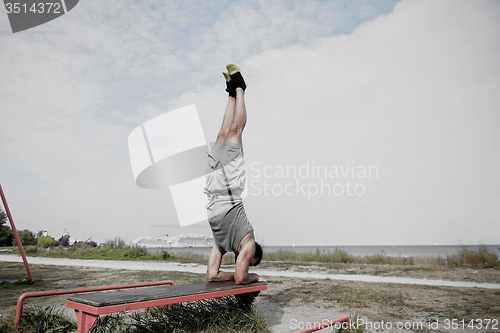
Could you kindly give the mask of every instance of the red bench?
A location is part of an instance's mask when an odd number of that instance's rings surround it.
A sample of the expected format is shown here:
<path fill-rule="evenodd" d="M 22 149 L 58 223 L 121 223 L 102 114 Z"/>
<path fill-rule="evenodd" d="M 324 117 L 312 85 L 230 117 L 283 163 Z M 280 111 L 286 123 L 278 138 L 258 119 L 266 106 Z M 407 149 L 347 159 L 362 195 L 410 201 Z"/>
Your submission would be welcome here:
<path fill-rule="evenodd" d="M 69 297 L 67 301 L 67 306 L 75 310 L 78 323 L 78 333 L 87 333 L 91 328 L 99 315 L 121 312 L 184 302 L 233 295 L 262 291 L 267 289 L 267 284 L 264 282 L 259 282 L 246 285 L 238 285 L 233 281 L 228 281 L 224 282 L 209 282 L 193 284 L 155 287 L 136 289 L 121 290 L 88 294 L 82 294 Z"/>

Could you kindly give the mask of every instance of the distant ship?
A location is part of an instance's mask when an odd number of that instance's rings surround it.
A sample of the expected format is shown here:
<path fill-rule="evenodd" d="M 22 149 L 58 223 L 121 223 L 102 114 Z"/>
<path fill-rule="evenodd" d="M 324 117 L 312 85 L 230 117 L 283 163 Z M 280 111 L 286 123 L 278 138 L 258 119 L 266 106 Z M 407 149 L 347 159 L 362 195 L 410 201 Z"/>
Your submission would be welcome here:
<path fill-rule="evenodd" d="M 214 243 L 213 237 L 208 237 L 203 235 L 191 234 L 182 234 L 171 237 L 159 238 L 152 238 L 148 236 L 143 236 L 132 241 L 132 245 L 136 246 L 150 248 L 179 248 L 202 247 L 212 247 Z"/>
<path fill-rule="evenodd" d="M 167 239 L 167 243 L 168 243 L 170 247 L 176 248 L 199 247 L 212 247 L 214 243 L 213 237 L 209 237 L 201 235 L 191 234 L 182 234 Z"/>
<path fill-rule="evenodd" d="M 133 240 L 132 243 L 133 246 L 143 247 L 150 248 L 156 248 L 167 247 L 167 239 L 165 238 L 152 238 L 149 236 L 143 236 L 141 237 Z"/>

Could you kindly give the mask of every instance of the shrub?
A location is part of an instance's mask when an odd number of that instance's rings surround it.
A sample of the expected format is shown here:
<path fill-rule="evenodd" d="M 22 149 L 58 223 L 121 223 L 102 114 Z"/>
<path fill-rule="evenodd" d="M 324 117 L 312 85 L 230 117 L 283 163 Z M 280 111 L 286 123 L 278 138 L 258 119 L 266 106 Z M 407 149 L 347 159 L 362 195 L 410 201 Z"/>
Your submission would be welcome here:
<path fill-rule="evenodd" d="M 34 255 L 38 253 L 39 250 L 38 246 L 28 246 L 24 248 L 25 255 L 26 254 L 30 254 Z"/>
<path fill-rule="evenodd" d="M 87 241 L 86 244 L 93 248 L 97 247 L 97 243 L 96 242 L 89 240 L 91 241 Z"/>
<path fill-rule="evenodd" d="M 44 236 L 46 237 L 39 237 L 37 243 L 37 245 L 41 247 L 46 248 L 53 246 L 55 246 L 57 243 L 53 238 L 49 236 Z"/>
<path fill-rule="evenodd" d="M 58 240 L 58 243 L 63 246 L 69 246 L 69 237 L 65 235 L 61 236 Z"/>
<path fill-rule="evenodd" d="M 18 230 L 18 235 L 22 245 L 24 246 L 31 245 L 36 245 L 37 243 L 37 241 L 34 233 L 27 229 L 19 231 Z M 14 238 L 13 245 L 17 247 L 17 243 Z"/>
<path fill-rule="evenodd" d="M 7 215 L 4 211 L 0 209 L 0 246 L 12 246 L 14 238 L 14 235 L 11 228 L 3 224 L 7 224 Z"/>
<path fill-rule="evenodd" d="M 174 256 L 169 253 L 165 251 L 164 250 L 161 254 L 161 258 L 164 260 L 169 260 L 175 258 Z"/>
<path fill-rule="evenodd" d="M 448 255 L 446 261 L 448 265 L 453 266 L 472 266 L 495 267 L 500 266 L 500 263 L 498 258 L 495 254 L 488 251 L 485 246 L 481 246 L 477 251 L 473 251 L 463 247 L 460 252 L 456 255 Z"/>
<path fill-rule="evenodd" d="M 122 252 L 121 257 L 123 259 L 133 259 L 142 258 L 147 255 L 147 252 L 142 248 L 128 248 Z"/>

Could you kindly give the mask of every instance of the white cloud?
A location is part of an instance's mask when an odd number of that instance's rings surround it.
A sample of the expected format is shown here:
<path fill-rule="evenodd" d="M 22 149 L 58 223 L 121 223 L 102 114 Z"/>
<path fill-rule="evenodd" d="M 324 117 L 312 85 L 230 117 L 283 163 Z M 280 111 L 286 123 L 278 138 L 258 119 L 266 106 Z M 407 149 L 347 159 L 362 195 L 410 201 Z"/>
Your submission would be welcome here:
<path fill-rule="evenodd" d="M 0 100 L 2 104 L 0 142 L 2 184 L 16 209 L 20 228 L 38 229 L 41 224 L 56 236 L 65 227 L 77 234 L 101 228 L 102 238 L 110 238 L 119 226 L 122 233 L 144 234 L 136 225 L 172 224 L 175 212 L 168 193 L 135 189 L 126 145 L 128 134 L 140 123 L 171 109 L 196 103 L 208 139 L 215 138 L 225 106 L 224 82 L 221 73 L 227 61 L 238 61 L 249 84 L 247 95 L 249 120 L 244 139 L 247 159 L 273 165 L 299 165 L 310 159 L 324 165 L 378 164 L 381 178 L 370 181 L 364 198 L 319 197 L 307 202 L 303 197 L 249 197 L 247 210 L 258 233 L 270 243 L 286 243 L 296 235 L 295 243 L 336 243 L 329 235 L 345 224 L 366 232 L 341 240 L 346 243 L 454 243 L 457 237 L 470 242 L 497 242 L 492 236 L 473 233 L 472 217 L 483 228 L 493 228 L 499 212 L 494 208 L 498 194 L 498 116 L 494 109 L 498 104 L 499 7 L 495 2 L 443 2 L 402 1 L 390 14 L 376 17 L 391 10 L 392 2 L 378 4 L 299 1 L 292 6 L 287 2 L 214 2 L 196 5 L 182 2 L 81 2 L 69 14 L 31 32 L 0 36 Z M 307 238 L 299 239 L 305 220 L 316 232 Z M 382 227 L 398 231 L 372 239 L 371 234 Z M 420 229 L 436 227 L 436 235 L 415 237 Z M 443 233 L 458 223 L 466 223 L 465 229 L 449 234 Z M 26 185 L 18 186 L 26 176 L 33 181 L 33 193 Z M 291 235 L 278 236 L 284 224 L 288 225 Z M 378 17 L 354 30 L 361 21 Z"/>
<path fill-rule="evenodd" d="M 249 213 L 260 237 L 280 233 L 284 227 L 294 229 L 294 242 L 309 244 L 319 240 L 325 243 L 340 229 L 357 230 L 357 234 L 343 237 L 343 242 L 352 244 L 423 243 L 454 243 L 459 239 L 475 242 L 496 243 L 496 233 L 483 233 L 477 230 L 498 230 L 497 220 L 500 212 L 496 207 L 500 179 L 495 171 L 500 163 L 498 152 L 499 95 L 495 92 L 499 87 L 499 8 L 495 2 L 483 2 L 477 6 L 467 2 L 440 2 L 437 6 L 431 2 L 407 1 L 396 6 L 393 13 L 365 24 L 349 35 L 324 38 L 317 44 L 268 50 L 241 63 L 250 84 L 246 95 L 249 119 L 244 138 L 247 160 L 271 166 L 303 165 L 307 160 L 326 165 L 376 165 L 380 170 L 380 179 L 366 181 L 367 193 L 363 198 L 323 197 L 308 201 L 305 196 L 293 197 L 260 196 L 248 199 Z M 306 224 L 314 231 L 306 236 L 299 232 Z M 215 117 L 221 117 L 224 108 L 212 111 Z M 274 183 L 285 185 L 289 180 L 274 179 Z M 215 122 L 210 135 L 214 138 L 218 128 Z M 283 242 L 291 242 L 291 236 L 283 235 Z M 210 89 L 200 100 L 207 98 L 214 92 Z M 304 180 L 311 184 L 317 180 Z"/>

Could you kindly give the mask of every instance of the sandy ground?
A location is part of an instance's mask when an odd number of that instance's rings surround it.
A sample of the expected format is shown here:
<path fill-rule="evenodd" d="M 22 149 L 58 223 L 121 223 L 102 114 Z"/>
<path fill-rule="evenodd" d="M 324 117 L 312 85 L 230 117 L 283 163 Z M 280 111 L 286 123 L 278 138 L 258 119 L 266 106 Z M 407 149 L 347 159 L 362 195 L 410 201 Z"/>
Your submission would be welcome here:
<path fill-rule="evenodd" d="M 500 332 L 500 322 L 495 326 L 493 320 L 487 328 L 478 329 L 479 325 L 478 319 L 489 319 L 500 320 L 500 290 L 474 287 L 459 287 L 353 281 L 285 276 L 265 276 L 268 282 L 268 290 L 261 293 L 255 304 L 256 310 L 266 318 L 273 332 L 285 332 L 344 314 L 358 317 L 368 323 L 367 331 L 404 332 L 448 332 L 477 331 Z M 0 313 L 3 317 L 14 315 L 17 298 L 24 292 L 31 291 L 51 290 L 126 283 L 149 282 L 170 279 L 179 284 L 200 282 L 204 281 L 204 275 L 197 273 L 76 267 L 30 264 L 33 274 L 37 281 L 36 285 L 11 288 L 0 288 Z M 357 275 L 363 275 L 392 276 L 463 281 L 473 281 L 496 284 L 500 283 L 500 269 L 447 269 L 443 268 L 427 269 L 406 269 L 402 267 L 380 267 L 364 265 L 366 267 L 350 267 L 324 268 L 319 270 L 329 270 L 328 274 L 342 273 L 357 269 Z M 14 281 L 26 278 L 26 271 L 21 263 L 0 262 L 0 281 Z M 65 308 L 66 296 L 31 298 L 25 304 L 55 305 L 65 310 L 68 315 L 73 316 L 72 312 Z M 309 267 L 287 267 L 287 272 L 312 271 L 318 272 L 318 268 Z M 475 320 L 473 328 L 465 329 L 471 320 Z M 452 323 L 457 324 L 460 329 L 453 329 Z M 404 325 L 414 327 L 406 330 Z"/>

